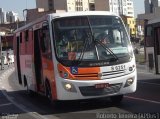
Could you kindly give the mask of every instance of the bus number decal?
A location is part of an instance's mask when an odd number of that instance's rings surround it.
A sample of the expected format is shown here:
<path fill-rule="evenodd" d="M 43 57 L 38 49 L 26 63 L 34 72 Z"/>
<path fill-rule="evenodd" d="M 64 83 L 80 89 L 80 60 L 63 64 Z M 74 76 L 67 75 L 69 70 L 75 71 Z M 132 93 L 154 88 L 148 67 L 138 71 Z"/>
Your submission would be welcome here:
<path fill-rule="evenodd" d="M 125 65 L 120 65 L 116 66 L 112 66 L 111 69 L 113 71 L 125 70 Z"/>

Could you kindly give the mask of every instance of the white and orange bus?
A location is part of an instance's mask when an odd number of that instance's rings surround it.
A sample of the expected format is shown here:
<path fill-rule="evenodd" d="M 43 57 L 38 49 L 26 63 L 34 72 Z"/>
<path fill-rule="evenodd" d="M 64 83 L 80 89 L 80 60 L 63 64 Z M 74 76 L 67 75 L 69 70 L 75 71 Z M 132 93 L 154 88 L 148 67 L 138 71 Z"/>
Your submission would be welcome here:
<path fill-rule="evenodd" d="M 120 102 L 122 99 L 124 94 L 135 92 L 137 81 L 137 77 L 135 59 L 129 37 L 121 18 L 108 12 L 97 11 L 91 12 L 84 11 L 86 12 L 75 12 L 57 13 L 49 14 L 15 31 L 14 47 L 15 61 L 15 65 L 18 77 L 18 80 L 20 84 L 26 87 L 29 92 L 32 91 L 46 95 L 50 99 L 54 101 L 59 100 L 71 100 L 88 99 L 106 97 L 111 97 L 112 102 Z"/>

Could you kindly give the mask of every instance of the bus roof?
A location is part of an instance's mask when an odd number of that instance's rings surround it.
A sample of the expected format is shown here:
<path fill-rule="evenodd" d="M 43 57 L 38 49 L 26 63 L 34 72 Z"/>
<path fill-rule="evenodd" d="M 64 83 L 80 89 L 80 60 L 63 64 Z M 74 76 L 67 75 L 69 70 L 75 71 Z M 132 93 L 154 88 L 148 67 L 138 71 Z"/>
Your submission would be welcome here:
<path fill-rule="evenodd" d="M 53 13 L 47 14 L 42 17 L 35 20 L 36 21 L 31 22 L 28 24 L 16 30 L 15 33 L 19 31 L 23 30 L 33 25 L 34 24 L 35 24 L 44 20 L 52 19 L 56 18 L 67 17 L 76 16 L 80 16 L 85 15 L 83 16 L 98 15 L 104 15 L 115 16 L 119 17 L 117 15 L 111 12 L 105 11 L 80 11 L 78 12 L 65 12 Z"/>
<path fill-rule="evenodd" d="M 89 16 L 92 15 L 114 15 L 115 17 L 115 14 L 110 12 L 104 11 L 81 11 L 77 12 L 68 12 L 58 13 L 50 14 L 51 16 L 56 17 L 65 17 L 76 16 L 89 15 Z"/>

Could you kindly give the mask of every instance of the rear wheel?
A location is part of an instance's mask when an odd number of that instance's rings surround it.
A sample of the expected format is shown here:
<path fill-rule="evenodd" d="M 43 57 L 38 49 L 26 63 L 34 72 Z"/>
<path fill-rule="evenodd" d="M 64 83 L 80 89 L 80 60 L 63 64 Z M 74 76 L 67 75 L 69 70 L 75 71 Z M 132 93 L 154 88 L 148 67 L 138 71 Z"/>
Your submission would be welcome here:
<path fill-rule="evenodd" d="M 118 96 L 114 96 L 110 97 L 111 100 L 113 104 L 120 104 L 124 96 L 122 95 L 116 95 Z"/>

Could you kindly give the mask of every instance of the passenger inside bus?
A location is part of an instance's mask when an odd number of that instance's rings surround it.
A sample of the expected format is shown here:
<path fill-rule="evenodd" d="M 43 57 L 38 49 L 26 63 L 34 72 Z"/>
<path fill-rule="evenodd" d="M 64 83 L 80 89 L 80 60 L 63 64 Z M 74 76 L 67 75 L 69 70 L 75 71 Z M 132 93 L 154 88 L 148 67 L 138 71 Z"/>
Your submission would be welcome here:
<path fill-rule="evenodd" d="M 81 52 L 83 48 L 84 42 L 84 34 L 83 34 L 81 29 L 71 29 L 69 30 L 64 30 L 61 34 L 63 35 L 59 35 L 59 37 L 57 41 L 58 51 L 59 57 L 62 57 L 66 59 L 73 59 L 73 58 L 69 58 L 69 54 L 71 57 L 71 54 L 74 54 L 74 58 L 75 56 L 77 52 Z"/>

